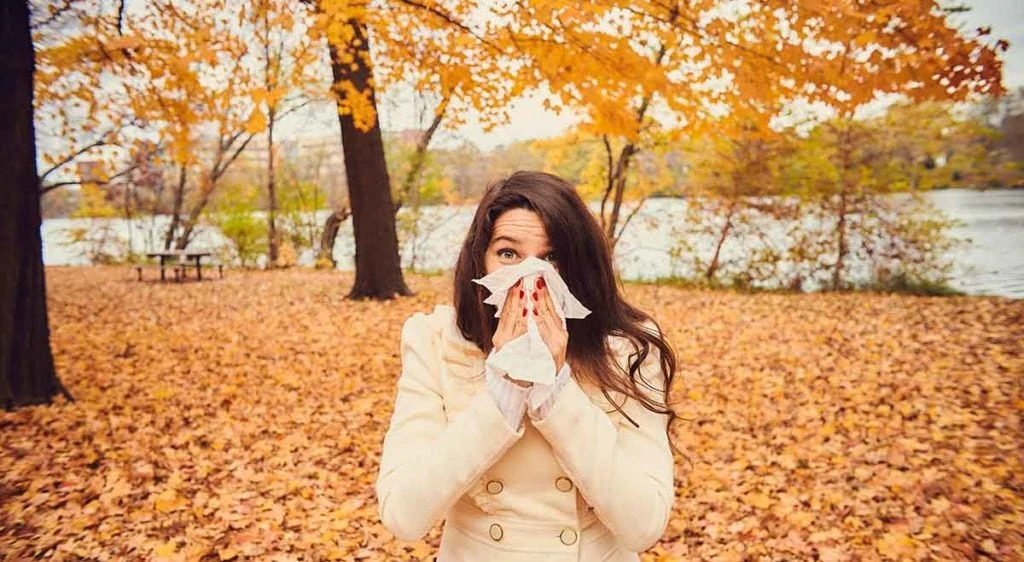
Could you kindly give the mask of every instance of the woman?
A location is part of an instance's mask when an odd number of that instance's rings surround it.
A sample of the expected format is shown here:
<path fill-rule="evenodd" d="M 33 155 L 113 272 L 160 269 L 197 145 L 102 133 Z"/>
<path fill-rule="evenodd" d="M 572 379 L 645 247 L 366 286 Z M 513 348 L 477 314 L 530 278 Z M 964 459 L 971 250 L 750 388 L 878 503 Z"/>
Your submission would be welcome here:
<path fill-rule="evenodd" d="M 610 248 L 596 220 L 570 184 L 552 174 L 519 172 L 489 187 L 476 212 L 454 271 L 454 305 L 437 305 L 431 314 L 415 313 L 403 325 L 401 344 L 402 370 L 390 426 L 385 438 L 376 489 L 382 522 L 401 540 L 419 540 L 438 520 L 445 519 L 438 561 L 634 561 L 663 535 L 674 502 L 673 455 L 667 427 L 676 416 L 665 400 L 675 372 L 675 357 L 654 320 L 625 301 L 615 282 Z M 488 290 L 471 281 L 530 256 L 551 261 L 571 292 L 592 313 L 582 320 L 568 319 L 566 331 L 542 282 L 533 295 L 513 286 L 497 319 L 494 306 L 483 303 Z M 556 384 L 533 387 L 484 366 L 488 355 L 526 332 L 525 299 L 535 299 L 536 325 L 556 362 Z"/>

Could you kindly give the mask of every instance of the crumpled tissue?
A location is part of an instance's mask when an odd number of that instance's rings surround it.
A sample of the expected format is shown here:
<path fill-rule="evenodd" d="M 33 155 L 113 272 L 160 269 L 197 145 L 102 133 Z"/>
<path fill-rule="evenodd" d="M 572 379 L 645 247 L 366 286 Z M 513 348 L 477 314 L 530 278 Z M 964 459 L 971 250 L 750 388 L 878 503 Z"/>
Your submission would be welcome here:
<path fill-rule="evenodd" d="M 522 289 L 527 293 L 524 301 L 528 309 L 526 333 L 505 343 L 500 350 L 489 355 L 486 365 L 507 373 L 510 378 L 541 384 L 553 385 L 555 381 L 555 360 L 537 327 L 533 310 L 535 303 L 532 296 L 536 289 L 536 280 L 543 278 L 554 303 L 556 311 L 561 318 L 563 327 L 567 327 L 566 318 L 584 318 L 592 312 L 582 305 L 570 291 L 564 281 L 550 262 L 530 256 L 517 264 L 503 267 L 481 278 L 471 280 L 489 289 L 491 293 L 483 302 L 497 307 L 494 317 L 499 317 L 510 288 L 520 279 L 524 280 Z"/>

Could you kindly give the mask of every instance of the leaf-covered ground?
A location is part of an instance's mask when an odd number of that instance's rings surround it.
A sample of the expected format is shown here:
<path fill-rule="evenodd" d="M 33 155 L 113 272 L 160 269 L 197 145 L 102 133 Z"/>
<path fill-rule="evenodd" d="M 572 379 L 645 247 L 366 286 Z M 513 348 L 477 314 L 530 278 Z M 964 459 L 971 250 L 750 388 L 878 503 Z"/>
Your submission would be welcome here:
<path fill-rule="evenodd" d="M 449 300 L 444 278 L 407 277 L 418 296 L 387 303 L 346 301 L 351 274 L 308 271 L 229 273 L 224 280 L 178 285 L 135 282 L 133 270 L 116 268 L 61 268 L 47 270 L 53 346 L 60 377 L 78 402 L 0 413 L 0 551 L 9 560 L 404 560 L 431 557 L 440 529 L 415 545 L 396 543 L 378 521 L 372 492 L 381 440 L 391 412 L 402 322 L 410 314 Z M 637 305 L 654 312 L 678 350 L 681 370 L 677 385 L 678 438 L 695 464 L 677 459 L 677 504 L 668 532 L 644 560 L 1024 560 L 1024 327 L 1024 301 L 974 297 L 936 298 L 872 295 L 747 295 L 628 284 L 626 293 Z"/>

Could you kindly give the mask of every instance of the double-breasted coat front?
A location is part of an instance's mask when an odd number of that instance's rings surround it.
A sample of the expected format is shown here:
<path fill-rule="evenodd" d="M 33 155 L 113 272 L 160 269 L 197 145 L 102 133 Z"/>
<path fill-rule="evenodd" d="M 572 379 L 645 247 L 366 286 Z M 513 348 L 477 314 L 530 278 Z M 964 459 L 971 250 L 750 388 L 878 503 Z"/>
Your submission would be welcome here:
<path fill-rule="evenodd" d="M 625 400 L 623 409 L 637 425 L 624 418 L 594 385 L 573 379 L 563 386 L 543 419 L 527 419 L 518 431 L 511 426 L 484 387 L 486 354 L 459 333 L 452 305 L 437 305 L 432 313 L 414 313 L 403 325 L 400 347 L 402 366 L 392 418 L 384 442 L 376 489 L 380 517 L 385 526 L 401 540 L 418 540 L 441 519 L 445 519 L 437 562 L 502 562 L 637 561 L 639 553 L 656 543 L 664 531 L 674 502 L 673 459 L 665 431 L 668 416 L 650 411 L 634 400 Z M 665 400 L 657 350 L 653 347 L 641 367 L 642 378 L 653 387 L 650 396 Z M 608 341 L 619 363 L 625 367 L 632 347 L 621 337 Z"/>

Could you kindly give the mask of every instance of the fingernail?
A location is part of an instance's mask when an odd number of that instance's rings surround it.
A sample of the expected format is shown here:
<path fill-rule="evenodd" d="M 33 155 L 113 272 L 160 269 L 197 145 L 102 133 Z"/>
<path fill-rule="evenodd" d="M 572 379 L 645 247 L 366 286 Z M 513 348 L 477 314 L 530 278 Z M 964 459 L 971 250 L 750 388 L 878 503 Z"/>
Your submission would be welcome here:
<path fill-rule="evenodd" d="M 522 290 L 520 290 L 519 293 L 519 297 L 521 298 L 525 296 L 525 292 Z"/>
<path fill-rule="evenodd" d="M 534 292 L 532 296 L 533 299 L 535 300 L 539 300 L 539 297 L 537 292 Z"/>
<path fill-rule="evenodd" d="M 537 285 L 539 288 L 543 288 L 545 285 L 544 279 L 542 278 L 540 278 L 537 283 Z"/>
<path fill-rule="evenodd" d="M 527 314 L 527 308 L 524 307 L 523 310 L 523 316 L 525 317 Z"/>
<path fill-rule="evenodd" d="M 535 316 L 538 316 L 539 314 L 538 308 L 537 310 L 535 307 L 534 311 L 533 311 Z"/>

